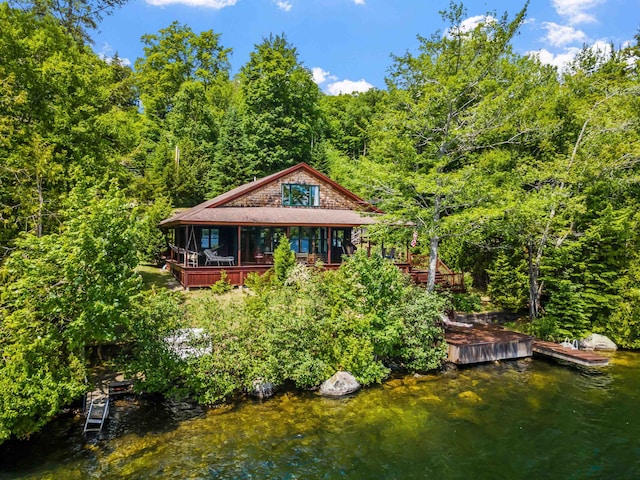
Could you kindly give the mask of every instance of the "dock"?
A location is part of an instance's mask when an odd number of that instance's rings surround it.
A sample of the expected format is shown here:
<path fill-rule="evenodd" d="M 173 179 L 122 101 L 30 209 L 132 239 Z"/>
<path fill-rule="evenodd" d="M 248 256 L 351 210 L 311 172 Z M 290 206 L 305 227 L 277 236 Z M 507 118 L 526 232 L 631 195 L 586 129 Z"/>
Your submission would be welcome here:
<path fill-rule="evenodd" d="M 133 393 L 133 381 L 129 380 L 113 381 L 109 379 L 103 379 L 97 385 L 96 390 L 87 393 L 85 397 L 84 410 L 86 417 L 84 428 L 84 433 L 91 432 L 100 432 L 104 426 L 109 417 L 111 402 L 111 398 L 124 395 L 128 395 Z"/>
<path fill-rule="evenodd" d="M 531 357 L 533 353 L 532 348 L 534 337 L 516 332 L 510 331 L 494 325 L 476 324 L 469 324 L 469 327 L 455 326 L 448 326 L 445 331 L 445 339 L 448 345 L 448 361 L 457 364 L 470 364 L 502 360 L 506 360 Z"/>
<path fill-rule="evenodd" d="M 575 349 L 570 347 L 566 347 L 555 343 L 536 339 L 533 344 L 533 352 L 540 355 L 584 366 L 607 366 L 609 362 L 608 358 L 589 351 Z"/>
<path fill-rule="evenodd" d="M 608 365 L 609 359 L 590 351 L 576 349 L 558 344 L 537 339 L 532 336 L 508 330 L 496 325 L 475 323 L 471 324 L 463 324 L 459 322 L 454 322 L 447 325 L 445 332 L 445 339 L 448 345 L 448 361 L 457 364 L 462 365 L 504 360 L 508 360 L 531 357 L 535 354 L 579 365 L 593 367 L 599 367 Z"/>

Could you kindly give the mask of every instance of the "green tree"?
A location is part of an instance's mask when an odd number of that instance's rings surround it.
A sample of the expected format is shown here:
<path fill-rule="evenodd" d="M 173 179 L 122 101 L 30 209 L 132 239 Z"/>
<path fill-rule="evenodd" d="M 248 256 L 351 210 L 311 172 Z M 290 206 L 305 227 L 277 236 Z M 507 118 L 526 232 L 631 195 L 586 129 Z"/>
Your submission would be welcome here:
<path fill-rule="evenodd" d="M 132 271 L 137 262 L 133 223 L 128 204 L 120 192 L 109 190 L 103 197 L 97 190 L 75 189 L 70 196 L 66 221 L 60 233 L 38 236 L 27 234 L 17 239 L 16 248 L 7 258 L 0 269 L 0 349 L 3 359 L 0 370 L 0 442 L 12 435 L 23 437 L 37 430 L 57 413 L 60 408 L 76 398 L 86 389 L 84 352 L 87 345 L 113 341 L 129 324 L 129 312 L 136 310 L 132 305 L 140 288 L 140 278 Z"/>
<path fill-rule="evenodd" d="M 282 36 L 269 36 L 250 53 L 250 60 L 241 70 L 239 77 L 243 100 L 250 154 L 254 162 L 253 174 L 260 177 L 288 167 L 302 161 L 310 162 L 313 145 L 316 139 L 319 117 L 319 89 L 313 80 L 310 71 L 301 65 L 295 48 Z"/>
<path fill-rule="evenodd" d="M 191 81 L 201 83 L 205 89 L 213 89 L 228 81 L 230 65 L 228 58 L 231 52 L 220 44 L 220 35 L 210 30 L 196 34 L 188 27 L 175 22 L 168 27 L 160 30 L 158 34 L 147 34 L 142 37 L 145 56 L 136 60 L 135 65 L 137 84 L 140 90 L 140 96 L 145 114 L 152 118 L 162 120 L 173 108 L 175 101 L 174 97 L 180 90 L 184 82 Z"/>
<path fill-rule="evenodd" d="M 436 266 L 440 242 L 445 232 L 443 224 L 445 218 L 465 209 L 486 202 L 487 191 L 477 184 L 482 179 L 475 176 L 477 161 L 482 153 L 499 146 L 517 143 L 531 128 L 516 120 L 523 102 L 531 90 L 525 79 L 535 64 L 524 58 L 519 58 L 512 53 L 510 42 L 525 18 L 526 5 L 511 22 L 504 16 L 499 19 L 491 17 L 470 31 L 463 30 L 464 7 L 452 3 L 449 11 L 442 14 L 450 25 L 445 35 L 435 34 L 430 38 L 419 37 L 419 54 L 396 57 L 387 82 L 389 93 L 385 116 L 378 123 L 370 161 L 363 162 L 363 169 L 373 177 L 384 201 L 382 207 L 397 217 L 413 221 L 429 240 L 430 270 L 428 289 L 434 290 Z"/>
<path fill-rule="evenodd" d="M 107 63 L 96 56 L 89 48 L 73 39 L 49 16 L 38 18 L 33 14 L 11 9 L 4 3 L 0 8 L 0 81 L 5 88 L 0 91 L 0 104 L 7 106 L 0 111 L 0 127 L 6 135 L 0 154 L 0 180 L 4 186 L 1 196 L 2 228 L 0 235 L 3 245 L 9 245 L 18 231 L 28 231 L 41 235 L 56 227 L 60 221 L 58 214 L 67 193 L 78 183 L 92 183 L 107 177 L 120 179 L 124 184 L 128 174 L 120 162 L 125 150 L 131 146 L 127 129 L 123 128 L 135 114 L 132 107 L 132 91 L 125 69 L 116 63 Z"/>
<path fill-rule="evenodd" d="M 90 36 L 88 30 L 92 30 L 96 29 L 99 22 L 106 16 L 112 14 L 114 10 L 126 4 L 128 0 L 65 0 L 61 1 L 41 0 L 12 0 L 8 3 L 32 12 L 41 17 L 49 15 L 55 18 L 64 29 L 77 40 L 84 41 L 90 40 Z"/>

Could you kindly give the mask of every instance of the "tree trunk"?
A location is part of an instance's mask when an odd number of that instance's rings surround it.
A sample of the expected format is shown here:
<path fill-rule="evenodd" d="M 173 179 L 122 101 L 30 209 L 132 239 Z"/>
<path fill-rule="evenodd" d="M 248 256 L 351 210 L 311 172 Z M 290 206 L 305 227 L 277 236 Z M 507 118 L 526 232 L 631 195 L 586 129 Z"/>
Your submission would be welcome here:
<path fill-rule="evenodd" d="M 433 227 L 433 233 L 430 240 L 429 261 L 429 267 L 427 283 L 427 291 L 432 292 L 435 290 L 435 281 L 437 270 L 438 251 L 439 245 L 438 226 L 440 218 L 440 211 L 441 197 L 437 194 L 434 200 Z"/>
<path fill-rule="evenodd" d="M 538 286 L 539 270 L 539 264 L 534 259 L 533 249 L 534 247 L 534 242 L 530 240 L 528 248 L 529 283 L 529 312 L 531 321 L 535 320 L 539 314 L 539 290 Z"/>
<path fill-rule="evenodd" d="M 432 292 L 435 290 L 435 280 L 437 269 L 438 252 L 439 242 L 439 237 L 434 234 L 431 238 L 430 242 L 429 259 L 429 266 L 427 286 L 427 291 Z"/>

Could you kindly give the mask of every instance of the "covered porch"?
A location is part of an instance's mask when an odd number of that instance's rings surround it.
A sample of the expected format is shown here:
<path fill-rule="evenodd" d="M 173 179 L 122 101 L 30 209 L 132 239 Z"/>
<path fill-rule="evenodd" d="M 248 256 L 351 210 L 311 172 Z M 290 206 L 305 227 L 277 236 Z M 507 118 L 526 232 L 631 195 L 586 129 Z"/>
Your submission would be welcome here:
<path fill-rule="evenodd" d="M 286 236 L 298 262 L 310 265 L 322 262 L 323 268 L 334 269 L 340 266 L 345 256 L 352 255 L 356 249 L 365 248 L 371 253 L 371 244 L 365 239 L 366 229 L 360 226 L 331 225 L 327 226 L 293 225 L 286 226 L 278 225 L 179 225 L 168 230 L 169 244 L 167 255 L 167 264 L 176 278 L 185 288 L 209 286 L 221 279 L 224 271 L 228 282 L 234 285 L 243 285 L 246 278 L 251 272 L 262 274 L 273 266 L 273 253 L 281 236 Z M 409 273 L 408 251 L 394 253 L 394 260 L 403 271 Z"/>
<path fill-rule="evenodd" d="M 347 257 L 353 254 L 356 249 L 366 249 L 369 255 L 380 254 L 390 259 L 401 271 L 410 275 L 416 284 L 427 283 L 428 273 L 428 257 L 416 255 L 412 256 L 408 247 L 400 248 L 374 248 L 366 236 L 366 227 L 336 225 L 330 226 L 234 225 L 178 225 L 168 231 L 169 247 L 166 260 L 173 275 L 185 289 L 211 286 L 225 276 L 227 281 L 234 286 L 244 285 L 247 276 L 252 273 L 263 274 L 273 266 L 273 253 L 281 235 L 286 235 L 299 263 L 315 265 L 320 261 L 325 269 L 337 269 Z M 464 292 L 464 274 L 453 272 L 439 260 L 436 281 L 437 286 L 456 292 Z"/>

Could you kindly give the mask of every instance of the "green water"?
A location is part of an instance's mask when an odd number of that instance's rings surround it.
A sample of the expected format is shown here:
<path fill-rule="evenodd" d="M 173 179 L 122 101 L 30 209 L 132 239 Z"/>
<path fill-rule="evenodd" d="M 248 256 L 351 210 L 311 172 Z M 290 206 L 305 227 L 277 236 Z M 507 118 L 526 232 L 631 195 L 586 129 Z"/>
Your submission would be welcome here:
<path fill-rule="evenodd" d="M 530 360 L 478 366 L 419 377 L 401 377 L 343 399 L 326 399 L 311 393 L 284 392 L 265 402 L 245 401 L 227 409 L 205 410 L 187 404 L 149 401 L 119 402 L 106 432 L 99 438 L 85 440 L 80 419 L 61 420 L 28 442 L 0 447 L 0 478 L 120 479 L 129 478 L 209 479 L 213 478 L 348 479 L 557 479 L 640 479 L 640 415 L 637 408 L 640 391 L 640 353 L 615 353 L 610 366 L 602 369 L 578 369 L 540 360 Z"/>

